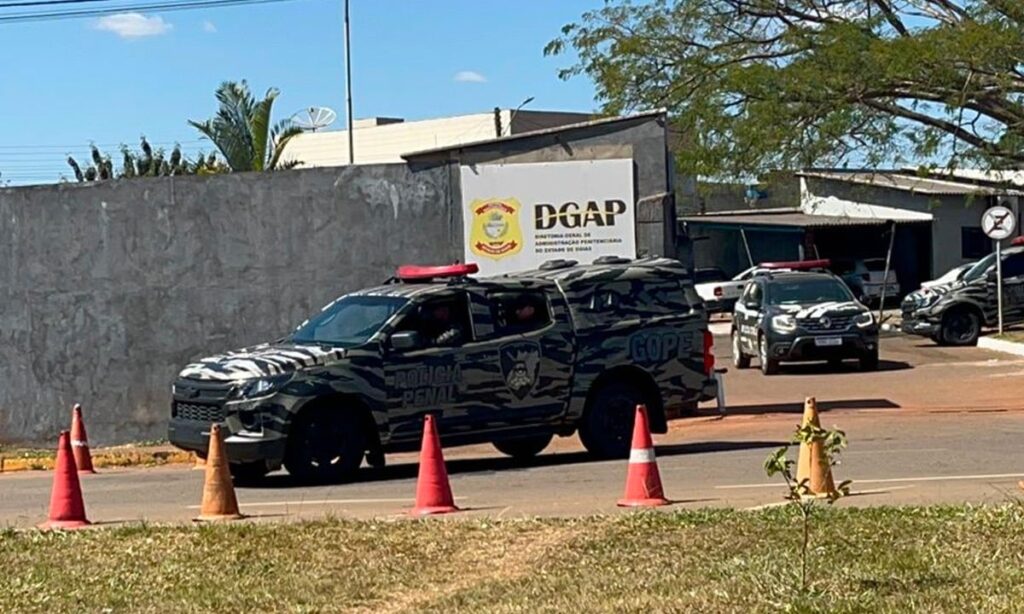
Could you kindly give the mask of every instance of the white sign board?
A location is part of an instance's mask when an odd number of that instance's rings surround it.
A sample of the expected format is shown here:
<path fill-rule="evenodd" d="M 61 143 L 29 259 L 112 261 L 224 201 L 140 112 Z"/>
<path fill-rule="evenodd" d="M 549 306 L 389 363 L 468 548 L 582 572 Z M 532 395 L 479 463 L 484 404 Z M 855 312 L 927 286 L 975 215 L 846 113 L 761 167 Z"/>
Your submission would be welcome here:
<path fill-rule="evenodd" d="M 636 258 L 633 164 L 631 159 L 461 166 L 465 261 L 478 263 L 482 274 L 495 274 L 533 269 L 548 260 L 565 259 L 588 263 L 598 257 L 608 255 Z"/>
<path fill-rule="evenodd" d="M 1002 240 L 1010 237 L 1015 229 L 1016 221 L 1013 211 L 1006 207 L 1002 206 L 995 206 L 985 211 L 982 220 L 982 227 L 987 236 L 994 240 Z"/>

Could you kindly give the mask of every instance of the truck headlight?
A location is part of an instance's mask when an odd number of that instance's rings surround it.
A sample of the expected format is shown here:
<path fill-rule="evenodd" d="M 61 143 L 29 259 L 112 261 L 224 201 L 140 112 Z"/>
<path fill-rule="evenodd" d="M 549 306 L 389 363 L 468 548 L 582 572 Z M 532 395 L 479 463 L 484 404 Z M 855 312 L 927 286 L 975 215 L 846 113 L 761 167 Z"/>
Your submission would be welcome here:
<path fill-rule="evenodd" d="M 860 328 L 867 328 L 873 325 L 875 321 L 872 313 L 868 312 L 864 312 L 857 315 L 853 320 L 856 325 Z"/>
<path fill-rule="evenodd" d="M 236 400 L 257 398 L 267 396 L 278 391 L 291 380 L 292 373 L 280 375 L 264 377 L 251 380 L 245 381 L 235 388 L 231 397 Z"/>
<path fill-rule="evenodd" d="M 776 331 L 782 333 L 789 333 L 796 330 L 796 320 L 793 315 L 785 314 L 773 316 L 771 320 L 772 328 Z"/>

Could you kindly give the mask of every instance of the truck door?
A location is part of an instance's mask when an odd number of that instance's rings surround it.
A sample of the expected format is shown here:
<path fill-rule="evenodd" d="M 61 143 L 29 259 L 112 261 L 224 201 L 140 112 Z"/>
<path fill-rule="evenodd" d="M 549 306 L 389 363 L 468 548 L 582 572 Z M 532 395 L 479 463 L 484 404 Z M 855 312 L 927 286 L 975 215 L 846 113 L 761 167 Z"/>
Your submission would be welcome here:
<path fill-rule="evenodd" d="M 760 284 L 755 280 L 747 285 L 745 290 L 738 301 L 734 312 L 735 324 L 740 334 L 740 343 L 744 351 L 749 354 L 757 354 L 757 335 L 758 325 L 761 316 L 760 312 L 763 291 Z"/>
<path fill-rule="evenodd" d="M 487 343 L 494 347 L 492 368 L 497 378 L 491 381 L 492 405 L 481 408 L 475 422 L 481 429 L 528 429 L 558 420 L 564 413 L 569 396 L 572 372 L 574 334 L 565 303 L 560 294 L 539 288 L 505 288 L 488 292 L 482 297 L 487 306 L 491 327 L 484 333 Z"/>
<path fill-rule="evenodd" d="M 475 341 L 467 292 L 461 288 L 424 300 L 402 318 L 388 338 L 384 364 L 388 415 L 394 441 L 419 438 L 421 432 L 423 416 L 429 412 L 439 416 L 439 430 L 442 436 L 464 432 L 470 429 L 473 403 L 482 401 L 471 396 L 475 371 L 471 366 L 488 358 Z M 403 345 L 398 343 L 397 336 L 405 337 Z"/>
<path fill-rule="evenodd" d="M 1024 253 L 1013 253 L 1004 257 L 1002 264 L 1004 315 L 1005 322 L 1012 324 L 1024 321 Z"/>

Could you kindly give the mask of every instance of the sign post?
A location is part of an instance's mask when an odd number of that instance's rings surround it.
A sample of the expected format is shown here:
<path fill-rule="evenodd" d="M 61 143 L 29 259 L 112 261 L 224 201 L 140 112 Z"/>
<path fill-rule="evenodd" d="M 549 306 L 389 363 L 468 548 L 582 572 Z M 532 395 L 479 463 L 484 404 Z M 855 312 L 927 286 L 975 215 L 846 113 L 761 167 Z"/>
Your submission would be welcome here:
<path fill-rule="evenodd" d="M 985 211 L 982 218 L 982 227 L 986 235 L 995 241 L 996 263 L 996 278 L 998 313 L 998 334 L 1003 334 L 1003 303 L 1001 253 L 1001 241 L 1011 236 L 1016 226 L 1016 219 L 1013 211 L 1004 206 L 995 206 Z"/>

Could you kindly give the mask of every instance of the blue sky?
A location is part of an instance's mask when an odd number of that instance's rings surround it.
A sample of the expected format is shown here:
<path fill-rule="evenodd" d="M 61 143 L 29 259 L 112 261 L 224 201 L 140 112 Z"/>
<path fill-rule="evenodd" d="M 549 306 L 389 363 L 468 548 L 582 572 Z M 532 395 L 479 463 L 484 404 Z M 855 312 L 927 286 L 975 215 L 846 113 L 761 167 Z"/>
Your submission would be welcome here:
<path fill-rule="evenodd" d="M 339 113 L 338 129 L 344 126 L 344 64 L 341 0 L 298 0 L 275 4 L 98 18 L 7 24 L 0 23 L 0 180 L 15 184 L 53 182 L 69 170 L 63 162 L 68 153 L 84 156 L 91 140 L 116 153 L 117 143 L 136 144 L 141 133 L 159 145 L 180 142 L 187 151 L 210 148 L 185 121 L 209 117 L 215 110 L 213 91 L 221 81 L 246 79 L 259 95 L 273 85 L 282 91 L 275 107 L 275 120 L 312 105 L 330 106 Z M 555 74 L 568 58 L 543 58 L 542 49 L 564 24 L 601 5 L 601 0 L 522 0 L 514 3 L 483 0 L 351 0 L 355 117 L 396 116 L 411 119 L 487 111 L 496 106 L 513 107 L 532 95 L 531 109 L 587 111 L 595 109 L 592 84 L 580 77 L 563 83 Z"/>

